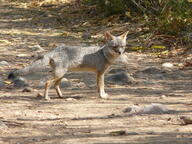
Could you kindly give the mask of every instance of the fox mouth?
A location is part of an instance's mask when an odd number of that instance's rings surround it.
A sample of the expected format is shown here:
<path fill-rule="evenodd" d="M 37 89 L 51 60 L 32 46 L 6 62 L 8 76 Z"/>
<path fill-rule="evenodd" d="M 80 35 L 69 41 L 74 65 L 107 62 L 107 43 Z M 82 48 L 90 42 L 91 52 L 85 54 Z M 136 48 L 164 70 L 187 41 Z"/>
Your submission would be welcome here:
<path fill-rule="evenodd" d="M 125 51 L 123 49 L 122 51 L 118 51 L 118 54 L 121 55 L 125 53 Z"/>
<path fill-rule="evenodd" d="M 124 54 L 124 51 L 120 51 L 119 54 L 120 55 Z"/>
<path fill-rule="evenodd" d="M 117 51 L 113 50 L 115 54 L 120 55 L 121 55 L 125 52 L 123 51 Z"/>

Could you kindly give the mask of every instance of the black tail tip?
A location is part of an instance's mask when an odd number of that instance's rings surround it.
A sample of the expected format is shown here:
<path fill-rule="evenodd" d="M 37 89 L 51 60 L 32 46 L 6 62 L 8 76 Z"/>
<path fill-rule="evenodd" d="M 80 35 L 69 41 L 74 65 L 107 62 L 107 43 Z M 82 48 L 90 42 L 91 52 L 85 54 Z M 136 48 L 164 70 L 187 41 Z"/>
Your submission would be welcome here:
<path fill-rule="evenodd" d="M 7 78 L 10 80 L 12 80 L 16 78 L 16 74 L 15 76 L 14 72 L 10 72 Z"/>

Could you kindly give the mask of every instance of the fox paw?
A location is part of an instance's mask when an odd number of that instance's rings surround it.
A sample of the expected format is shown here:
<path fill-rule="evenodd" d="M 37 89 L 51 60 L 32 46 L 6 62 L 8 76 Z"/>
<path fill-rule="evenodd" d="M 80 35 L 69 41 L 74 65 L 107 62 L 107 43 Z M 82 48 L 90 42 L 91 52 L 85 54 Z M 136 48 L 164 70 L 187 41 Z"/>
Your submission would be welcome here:
<path fill-rule="evenodd" d="M 108 99 L 109 97 L 110 96 L 106 93 L 102 93 L 101 95 L 100 93 L 100 97 L 104 99 Z"/>
<path fill-rule="evenodd" d="M 50 99 L 50 97 L 44 97 L 44 100 L 49 101 Z"/>

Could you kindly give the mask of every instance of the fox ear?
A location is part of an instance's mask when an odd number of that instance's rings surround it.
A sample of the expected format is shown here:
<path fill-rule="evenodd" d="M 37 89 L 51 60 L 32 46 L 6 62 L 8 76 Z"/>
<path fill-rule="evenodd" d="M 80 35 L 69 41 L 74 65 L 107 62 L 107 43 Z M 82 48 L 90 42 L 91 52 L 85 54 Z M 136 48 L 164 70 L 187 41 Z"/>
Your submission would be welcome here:
<path fill-rule="evenodd" d="M 129 32 L 130 31 L 126 31 L 126 32 L 119 36 L 123 41 L 125 39 L 126 41 L 127 35 Z"/>
<path fill-rule="evenodd" d="M 109 32 L 105 32 L 104 37 L 106 41 L 113 40 L 116 38 Z"/>

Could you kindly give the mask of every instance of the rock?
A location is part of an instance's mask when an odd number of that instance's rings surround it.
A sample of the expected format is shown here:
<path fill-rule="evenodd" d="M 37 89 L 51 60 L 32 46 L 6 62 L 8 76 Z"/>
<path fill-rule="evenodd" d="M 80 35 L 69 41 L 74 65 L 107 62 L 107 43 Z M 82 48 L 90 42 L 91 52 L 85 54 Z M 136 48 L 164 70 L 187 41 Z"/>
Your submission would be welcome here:
<path fill-rule="evenodd" d="M 162 95 L 161 94 L 160 99 L 165 99 L 166 97 L 166 95 Z"/>
<path fill-rule="evenodd" d="M 46 8 L 50 8 L 51 7 L 58 6 L 55 4 L 42 4 L 39 6 Z"/>
<path fill-rule="evenodd" d="M 62 88 L 71 87 L 72 85 L 70 81 L 69 81 L 64 78 L 65 79 L 62 79 L 60 86 Z"/>
<path fill-rule="evenodd" d="M 78 99 L 72 98 L 66 98 L 66 101 L 76 101 Z"/>
<path fill-rule="evenodd" d="M 78 82 L 80 83 L 76 83 L 72 86 L 78 89 L 81 88 L 85 88 L 86 86 L 87 85 L 83 82 Z"/>
<path fill-rule="evenodd" d="M 37 96 L 37 98 L 42 99 L 43 97 L 44 96 L 40 93 L 38 93 Z"/>
<path fill-rule="evenodd" d="M 129 112 L 131 114 L 166 114 L 171 112 L 175 112 L 172 110 L 167 109 L 167 107 L 161 104 L 153 104 L 146 106 L 142 107 L 138 106 L 134 106 L 127 108 L 124 110 L 122 111 L 126 113 L 127 112 Z"/>
<path fill-rule="evenodd" d="M 129 107 L 123 110 L 124 113 L 139 113 L 141 111 L 141 107 L 136 105 L 133 105 L 135 106 Z"/>
<path fill-rule="evenodd" d="M 130 135 L 139 135 L 139 133 L 135 132 L 128 132 L 125 134 Z"/>
<path fill-rule="evenodd" d="M 192 124 L 192 117 L 186 116 L 180 116 L 180 118 L 183 122 L 184 125 Z"/>
<path fill-rule="evenodd" d="M 156 67 L 147 67 L 149 68 L 145 68 L 142 70 L 140 72 L 148 74 L 159 74 L 164 73 L 166 72 Z"/>
<path fill-rule="evenodd" d="M 159 114 L 168 113 L 169 109 L 168 111 L 167 107 L 161 104 L 152 104 L 148 106 L 146 106 L 142 109 L 142 113 L 149 114 Z"/>
<path fill-rule="evenodd" d="M 22 77 L 19 77 L 13 80 L 13 82 L 15 87 L 19 88 L 29 86 L 29 83 L 28 85 L 27 80 Z"/>
<path fill-rule="evenodd" d="M 116 69 L 112 69 L 108 72 L 111 73 L 115 73 L 122 72 L 126 72 L 126 70 L 124 69 L 118 68 Z"/>
<path fill-rule="evenodd" d="M 151 84 L 156 84 L 156 82 L 149 80 L 144 80 L 143 83 L 146 84 L 153 85 Z"/>
<path fill-rule="evenodd" d="M 0 130 L 4 130 L 8 129 L 8 127 L 4 122 L 0 120 Z"/>
<path fill-rule="evenodd" d="M 177 63 L 177 66 L 182 69 L 183 67 L 184 69 L 185 64 L 183 63 Z"/>
<path fill-rule="evenodd" d="M 30 55 L 26 54 L 22 53 L 24 54 L 18 54 L 15 56 L 20 57 L 28 57 Z"/>
<path fill-rule="evenodd" d="M 10 64 L 6 61 L 0 61 L 0 66 L 6 66 Z"/>
<path fill-rule="evenodd" d="M 145 133 L 149 135 L 154 135 L 155 133 L 155 132 L 151 130 L 151 131 Z"/>
<path fill-rule="evenodd" d="M 166 74 L 168 71 L 166 69 L 162 69 L 155 67 L 148 67 L 146 68 L 142 69 L 144 70 L 140 70 L 134 73 L 133 76 L 137 78 L 143 78 L 147 79 L 145 78 L 150 77 L 150 79 L 164 79 Z"/>
<path fill-rule="evenodd" d="M 107 77 L 106 80 L 111 82 L 115 82 L 116 84 L 116 82 L 127 83 L 131 83 L 131 84 L 135 82 L 134 78 L 129 74 L 126 72 L 121 72 L 119 73 L 113 74 Z"/>
<path fill-rule="evenodd" d="M 30 87 L 27 87 L 23 89 L 22 92 L 32 92 L 34 90 Z"/>
<path fill-rule="evenodd" d="M 126 131 L 124 130 L 120 130 L 118 131 L 114 131 L 110 132 L 110 135 L 115 136 L 125 135 L 126 133 Z"/>
<path fill-rule="evenodd" d="M 82 38 L 86 40 L 87 39 L 91 39 L 91 34 L 89 33 L 84 33 L 82 36 Z"/>
<path fill-rule="evenodd" d="M 162 67 L 167 68 L 173 68 L 175 66 L 171 63 L 166 62 L 168 63 L 164 63 L 163 62 Z"/>

